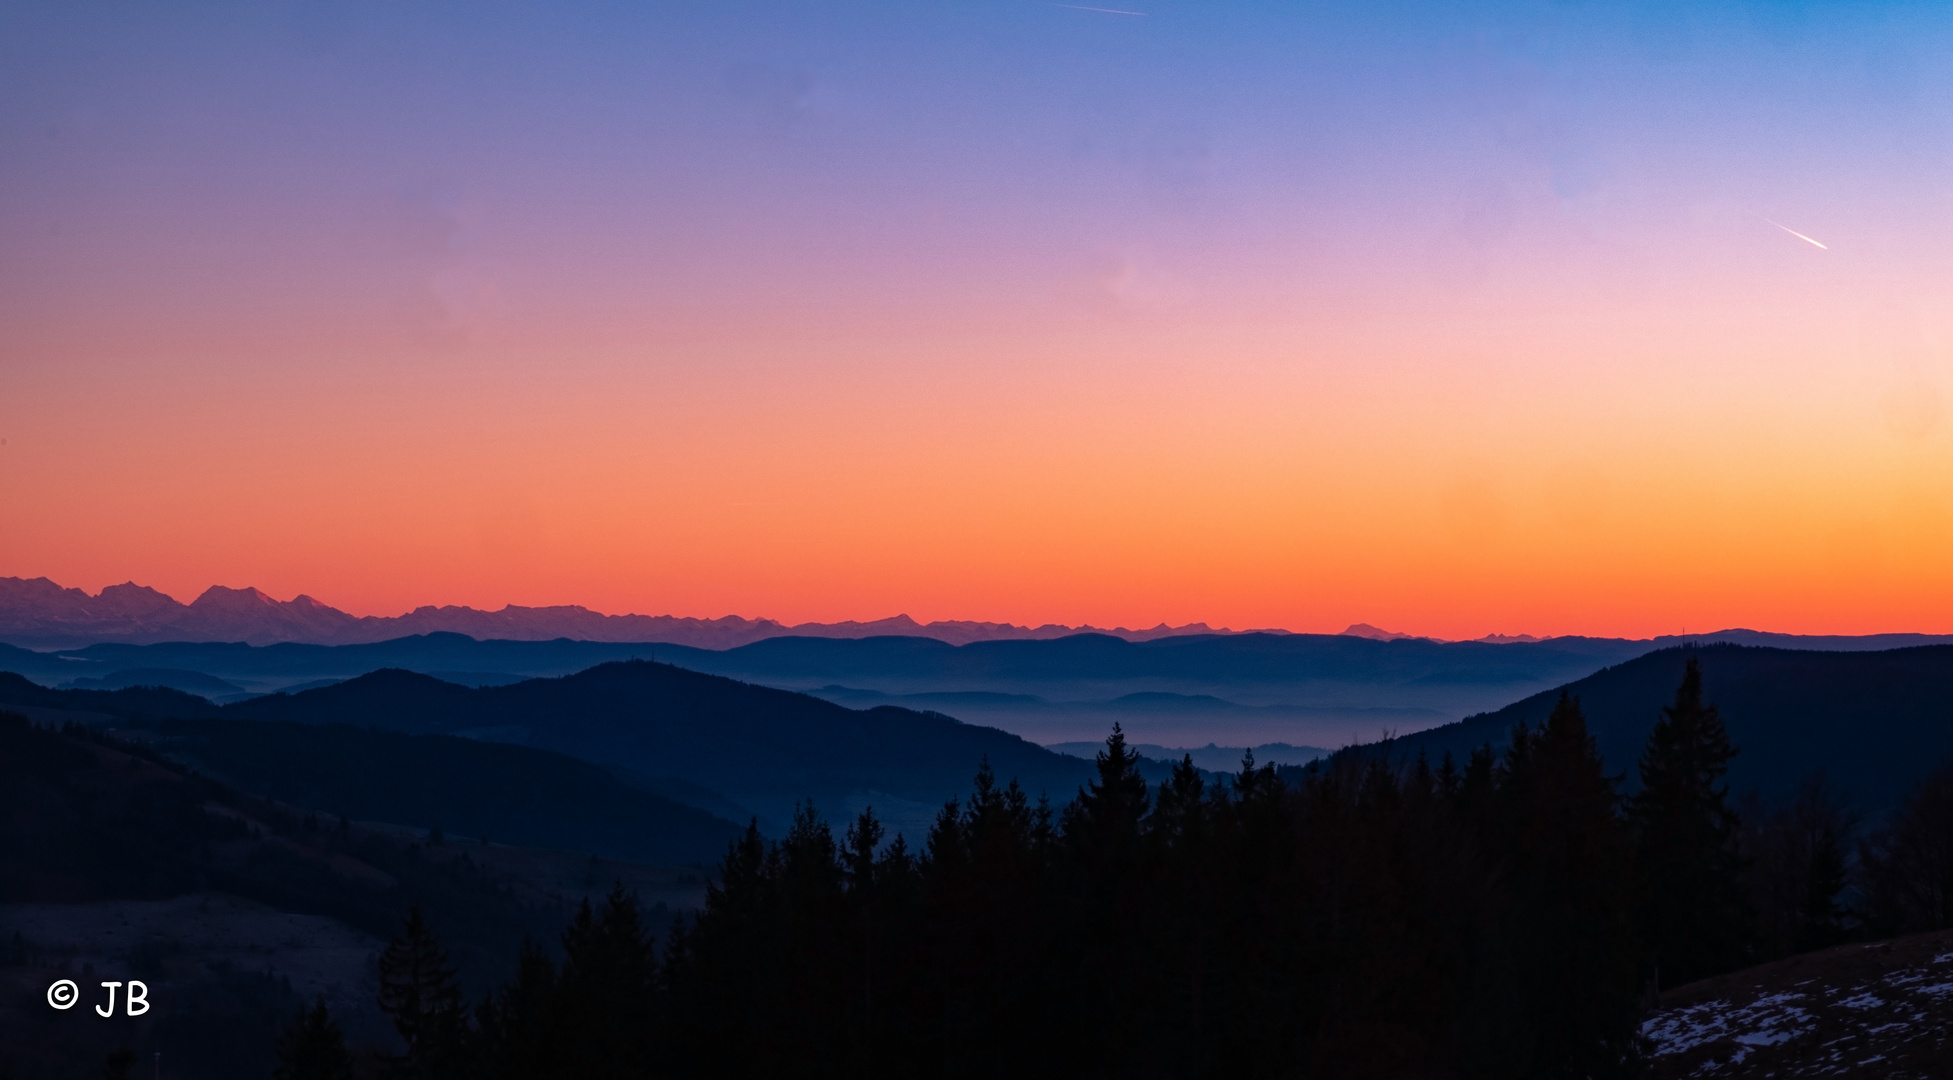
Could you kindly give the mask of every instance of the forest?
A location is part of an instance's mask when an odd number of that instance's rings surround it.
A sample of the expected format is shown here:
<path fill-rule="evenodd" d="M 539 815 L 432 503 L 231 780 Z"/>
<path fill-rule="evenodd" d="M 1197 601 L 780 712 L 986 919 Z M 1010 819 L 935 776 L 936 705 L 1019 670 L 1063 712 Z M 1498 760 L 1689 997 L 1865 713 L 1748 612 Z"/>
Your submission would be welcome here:
<path fill-rule="evenodd" d="M 559 952 L 527 944 L 513 979 L 476 1001 L 464 1001 L 435 929 L 416 911 L 381 959 L 381 1003 L 401 1036 L 397 1055 L 362 1062 L 348 1051 L 322 1001 L 293 1020 L 280 1037 L 280 1080 L 347 1078 L 374 1067 L 388 1077 L 995 1076 L 1630 1077 L 1646 1072 L 1637 1024 L 1660 989 L 1855 936 L 1947 925 L 1953 893 L 1932 848 L 1953 824 L 1953 775 L 1935 773 L 1859 851 L 1859 877 L 1846 874 L 1853 823 L 1813 776 L 1795 803 L 1770 815 L 1732 802 L 1722 778 L 1734 748 L 1692 662 L 1641 756 L 1631 797 L 1597 754 L 1577 699 L 1564 696 L 1542 726 L 1515 729 L 1504 748 L 1393 768 L 1388 754 L 1348 755 L 1284 775 L 1251 762 L 1217 785 L 1184 761 L 1167 783 L 1148 787 L 1117 729 L 1097 758 L 1097 777 L 1061 808 L 981 769 L 968 798 L 945 806 L 919 848 L 887 835 L 870 810 L 838 832 L 807 808 L 777 843 L 751 829 L 728 850 L 702 913 L 653 927 L 621 886 L 562 931 Z"/>

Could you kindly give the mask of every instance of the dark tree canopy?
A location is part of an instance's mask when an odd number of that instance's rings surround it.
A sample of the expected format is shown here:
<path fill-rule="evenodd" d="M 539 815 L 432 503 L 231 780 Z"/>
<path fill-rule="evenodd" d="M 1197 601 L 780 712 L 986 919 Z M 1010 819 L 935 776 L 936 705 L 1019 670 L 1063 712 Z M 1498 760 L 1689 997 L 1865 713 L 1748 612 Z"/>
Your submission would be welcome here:
<path fill-rule="evenodd" d="M 330 1015 L 323 993 L 312 1008 L 302 1011 L 280 1035 L 277 1046 L 278 1063 L 273 1073 L 273 1080 L 353 1080 L 354 1062 L 339 1028 Z"/>
<path fill-rule="evenodd" d="M 1953 925 L 1953 763 L 1942 763 L 1905 798 L 1887 827 L 1867 839 L 1861 850 L 1866 886 L 1867 919 L 1875 929 L 1887 933 L 1942 929 Z"/>
<path fill-rule="evenodd" d="M 558 1076 L 1246 1076 L 1507 1078 L 1630 1075 L 1637 1066 L 1638 952 L 1630 906 L 1631 840 L 1576 703 L 1568 700 L 1539 731 L 1518 730 L 1503 757 L 1479 753 L 1465 768 L 1351 755 L 1286 779 L 1250 761 L 1218 782 L 1184 759 L 1163 784 L 1149 788 L 1116 729 L 1098 760 L 1096 777 L 1059 811 L 981 765 L 968 798 L 945 805 L 918 851 L 865 811 L 839 835 L 807 807 L 777 842 L 751 828 L 730 847 L 701 913 L 673 927 L 657 952 L 627 893 L 580 911 L 563 937 L 560 966 L 534 946 L 524 951 L 515 978 L 480 1004 L 462 1034 L 470 1075 L 517 1080 Z M 411 982 L 443 987 L 438 951 L 416 921 L 390 951 L 390 1002 L 406 1001 Z M 421 989 L 417 1001 L 447 1001 L 440 990 Z"/>
<path fill-rule="evenodd" d="M 460 992 L 454 971 L 418 905 L 411 910 L 402 935 L 392 941 L 379 959 L 380 1007 L 391 1018 L 406 1050 L 389 1061 L 389 1075 L 400 1080 L 441 1080 L 458 1075 L 466 1032 Z"/>
<path fill-rule="evenodd" d="M 1631 799 L 1630 816 L 1636 836 L 1636 861 L 1640 878 L 1639 917 L 1662 986 L 1677 985 L 1738 967 L 1749 958 L 1752 943 L 1747 934 L 1755 919 L 1743 881 L 1744 867 L 1736 846 L 1737 819 L 1723 781 L 1735 752 L 1716 706 L 1703 704 L 1700 660 L 1690 657 L 1673 703 L 1663 709 L 1640 761 L 1641 790 Z"/>
<path fill-rule="evenodd" d="M 838 832 L 806 804 L 778 840 L 751 825 L 729 846 L 701 910 L 666 929 L 646 926 L 636 899 L 621 889 L 577 912 L 553 954 L 528 944 L 510 981 L 464 1011 L 444 954 L 417 910 L 381 961 L 381 998 L 407 1050 L 390 1063 L 395 1076 L 539 1080 L 566 1075 L 598 1077 L 1279 1077 L 1534 1080 L 1645 1076 L 1638 1033 L 1655 973 L 1668 985 L 1726 970 L 1751 958 L 1827 946 L 1865 928 L 1890 932 L 1953 925 L 1953 765 L 1928 778 L 1851 862 L 1854 822 L 1814 775 L 1784 807 L 1736 813 L 1722 779 L 1734 749 L 1692 661 L 1639 761 L 1640 790 L 1624 801 L 1576 698 L 1563 694 L 1545 719 L 1456 760 L 1363 747 L 1298 770 L 1257 767 L 1250 756 L 1232 776 L 1203 773 L 1187 758 L 1153 786 L 1115 727 L 1090 781 L 1059 806 L 980 763 L 968 797 L 946 803 L 922 838 L 894 836 L 869 808 Z M 288 1047 L 330 1025 L 321 1005 L 286 1033 Z"/>

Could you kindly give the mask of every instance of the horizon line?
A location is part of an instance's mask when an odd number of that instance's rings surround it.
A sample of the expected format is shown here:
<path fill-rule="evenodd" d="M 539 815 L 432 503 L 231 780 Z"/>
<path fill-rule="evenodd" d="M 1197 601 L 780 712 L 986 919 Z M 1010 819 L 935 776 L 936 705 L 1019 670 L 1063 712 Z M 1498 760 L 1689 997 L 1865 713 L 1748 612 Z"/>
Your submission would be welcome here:
<path fill-rule="evenodd" d="M 891 624 L 912 626 L 917 629 L 976 630 L 987 628 L 1024 634 L 1088 634 L 1176 636 L 1268 634 L 1290 636 L 1342 636 L 1381 640 L 1423 640 L 1438 643 L 1527 643 L 1572 638 L 1648 641 L 1698 639 L 1736 633 L 1805 638 L 1943 637 L 1953 635 L 1919 630 L 1884 630 L 1859 633 L 1819 633 L 1761 630 L 1735 624 L 1692 634 L 1686 627 L 1677 632 L 1642 635 L 1591 633 L 1532 634 L 1495 631 L 1473 637 L 1449 637 L 1433 634 L 1392 631 L 1364 621 L 1349 622 L 1343 630 L 1300 630 L 1283 626 L 1251 627 L 1239 630 L 1202 621 L 1174 624 L 1162 620 L 1150 626 L 1100 626 L 1088 621 L 1075 624 L 1051 621 L 1037 623 L 961 618 L 918 620 L 906 612 L 870 619 L 803 620 L 792 622 L 767 616 L 722 615 L 714 616 L 606 612 L 579 603 L 528 605 L 505 602 L 501 608 L 484 608 L 466 604 L 421 604 L 394 615 L 356 614 L 323 602 L 303 591 L 284 601 L 254 586 L 209 585 L 188 603 L 162 590 L 130 580 L 103 586 L 93 593 L 82 587 L 64 586 L 44 574 L 33 578 L 0 575 L 0 585 L 10 582 L 23 586 L 43 585 L 65 593 L 78 592 L 89 600 L 99 600 L 115 589 L 135 589 L 158 597 L 189 612 L 214 597 L 217 604 L 232 596 L 255 598 L 285 612 L 293 606 L 330 613 L 363 624 L 406 620 L 423 613 L 470 613 L 481 616 L 558 611 L 609 620 L 645 620 L 708 625 L 731 623 L 750 628 L 775 627 L 784 632 L 807 629 L 873 628 Z"/>

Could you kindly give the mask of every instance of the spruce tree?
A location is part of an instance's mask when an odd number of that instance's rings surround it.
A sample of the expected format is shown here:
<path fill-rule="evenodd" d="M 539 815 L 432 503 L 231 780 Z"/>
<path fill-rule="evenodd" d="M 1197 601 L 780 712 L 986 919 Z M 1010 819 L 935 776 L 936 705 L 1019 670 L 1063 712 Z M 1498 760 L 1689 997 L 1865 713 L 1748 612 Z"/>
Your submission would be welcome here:
<path fill-rule="evenodd" d="M 866 806 L 847 830 L 841 856 L 845 869 L 852 950 L 857 960 L 848 989 L 849 1029 L 857 1034 L 854 1065 L 871 1072 L 876 1061 L 876 1001 L 882 927 L 883 877 L 877 855 L 885 830 L 871 808 Z"/>
<path fill-rule="evenodd" d="M 1700 663 L 1691 657 L 1675 697 L 1653 729 L 1639 765 L 1642 786 L 1629 803 L 1639 881 L 1639 925 L 1662 987 L 1679 985 L 1738 967 L 1749 956 L 1756 920 L 1743 884 L 1743 863 L 1736 849 L 1737 814 L 1729 803 L 1723 779 L 1735 751 L 1715 706 L 1703 704 Z"/>
<path fill-rule="evenodd" d="M 1196 851 L 1207 844 L 1210 807 L 1206 798 L 1205 781 L 1189 755 L 1183 755 L 1183 760 L 1175 765 L 1168 781 L 1160 787 L 1156 804 L 1148 824 L 1148 833 L 1153 841 L 1167 851 L 1176 853 Z"/>
<path fill-rule="evenodd" d="M 565 960 L 556 983 L 557 1070 L 562 1074 L 593 1078 L 640 1076 L 651 1065 L 656 1014 L 656 962 L 651 940 L 640 922 L 636 900 L 617 882 L 597 915 L 586 900 L 562 938 Z"/>
<path fill-rule="evenodd" d="M 485 999 L 477 1009 L 478 1027 L 470 1049 L 475 1076 L 497 1080 L 543 1080 L 556 1074 L 564 1037 L 556 968 L 539 945 L 525 939 L 518 954 L 515 978 L 510 984 Z"/>
<path fill-rule="evenodd" d="M 1848 882 L 1843 838 L 1836 831 L 1824 830 L 1813 837 L 1800 924 L 1792 943 L 1794 949 L 1803 951 L 1825 948 L 1843 941 L 1846 912 L 1837 900 Z"/>
<path fill-rule="evenodd" d="M 1074 1056 L 1057 1058 L 1055 1070 L 1114 1076 L 1131 1071 L 1137 1038 L 1145 1031 L 1143 1010 L 1149 1005 L 1146 987 L 1157 966 L 1138 943 L 1148 924 L 1155 896 L 1145 875 L 1142 826 L 1150 803 L 1147 783 L 1138 771 L 1138 755 L 1127 746 L 1121 727 L 1117 723 L 1097 759 L 1097 778 L 1079 793 L 1064 815 L 1065 862 L 1061 919 L 1067 924 L 1053 944 L 1069 953 L 1055 963 L 1060 982 L 1052 997 L 1066 1014 L 1055 1030 L 1070 1028 L 1082 1034 L 1063 1050 Z"/>
<path fill-rule="evenodd" d="M 444 1080 L 459 1073 L 466 1027 L 461 998 L 454 971 L 418 906 L 412 907 L 401 936 L 391 941 L 379 960 L 380 1006 L 392 1020 L 406 1047 L 404 1053 L 388 1061 L 388 1074 L 400 1080 Z"/>
<path fill-rule="evenodd" d="M 1617 779 L 1606 774 L 1577 699 L 1563 693 L 1544 726 L 1536 732 L 1516 731 L 1499 794 L 1512 894 L 1507 930 L 1523 1000 L 1527 1068 L 1510 1070 L 1540 1077 L 1599 1077 L 1631 1074 L 1636 1062 L 1637 966 L 1629 892 L 1631 848 L 1618 815 Z"/>
<path fill-rule="evenodd" d="M 1148 1027 L 1149 1053 L 1160 1066 L 1171 1062 L 1176 1075 L 1199 1074 L 1208 1064 L 1203 1045 L 1212 1022 L 1207 1016 L 1212 1004 L 1205 984 L 1211 979 L 1217 924 L 1213 900 L 1215 871 L 1222 865 L 1217 857 L 1215 818 L 1220 805 L 1210 797 L 1204 777 L 1185 754 L 1159 789 L 1146 828 L 1148 870 L 1154 893 L 1147 924 L 1141 928 L 1146 940 L 1155 946 L 1148 984 L 1141 988 L 1152 1014 Z"/>
<path fill-rule="evenodd" d="M 1078 796 L 1069 809 L 1065 827 L 1067 835 L 1097 855 L 1116 858 L 1128 854 L 1137 840 L 1148 806 L 1148 785 L 1137 769 L 1139 755 L 1128 748 L 1121 726 L 1115 723 L 1104 750 L 1096 755 L 1097 777 Z"/>
<path fill-rule="evenodd" d="M 1888 826 L 1865 840 L 1859 851 L 1865 882 L 1868 926 L 1876 933 L 1893 934 L 1943 929 L 1953 925 L 1953 762 L 1943 762 L 1914 786 L 1891 816 Z"/>
<path fill-rule="evenodd" d="M 354 1063 L 340 1030 L 331 1017 L 322 993 L 310 1010 L 302 1009 L 294 1020 L 281 1034 L 277 1043 L 278 1062 L 272 1080 L 352 1080 Z"/>

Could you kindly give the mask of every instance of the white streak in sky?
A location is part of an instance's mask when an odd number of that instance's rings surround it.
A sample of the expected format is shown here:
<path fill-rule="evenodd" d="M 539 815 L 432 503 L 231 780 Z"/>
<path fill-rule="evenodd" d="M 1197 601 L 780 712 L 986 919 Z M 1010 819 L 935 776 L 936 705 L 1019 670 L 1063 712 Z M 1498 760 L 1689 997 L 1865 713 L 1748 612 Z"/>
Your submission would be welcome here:
<path fill-rule="evenodd" d="M 1791 235 L 1824 250 L 1829 250 L 1826 245 L 1802 233 L 1767 218 L 1762 219 Z"/>
<path fill-rule="evenodd" d="M 1057 6 L 1074 10 L 1120 15 L 1145 17 L 1147 13 L 1126 10 L 1068 4 L 1057 4 Z"/>

